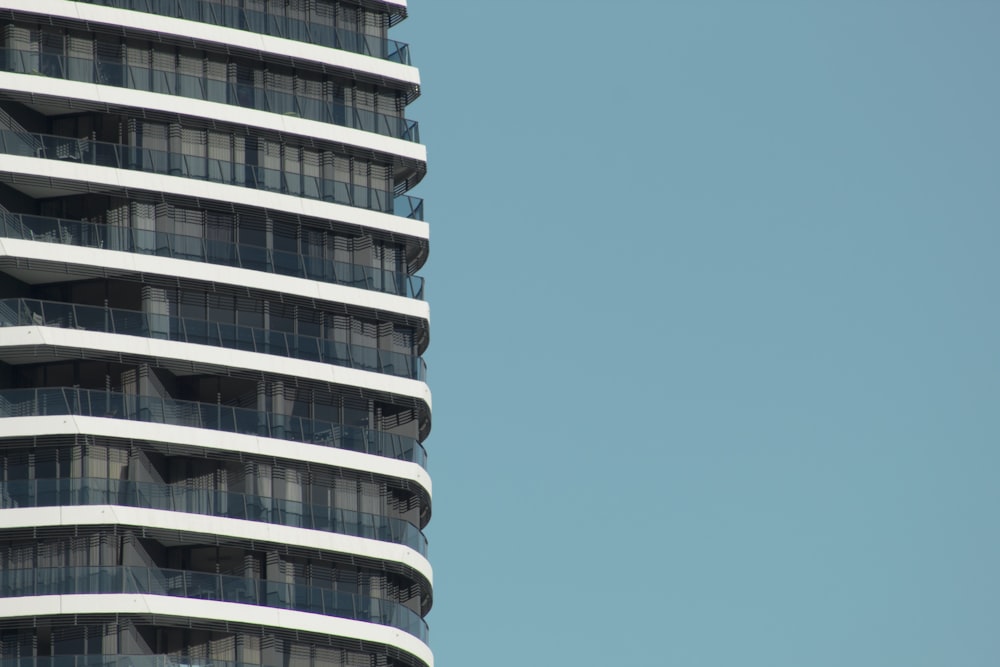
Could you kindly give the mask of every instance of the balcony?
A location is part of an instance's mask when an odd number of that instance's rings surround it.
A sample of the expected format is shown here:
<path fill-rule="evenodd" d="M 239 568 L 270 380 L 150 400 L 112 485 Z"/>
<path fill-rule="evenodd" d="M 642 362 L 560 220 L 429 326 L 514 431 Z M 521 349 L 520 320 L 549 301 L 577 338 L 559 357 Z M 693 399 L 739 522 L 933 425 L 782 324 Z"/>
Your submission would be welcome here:
<path fill-rule="evenodd" d="M 0 508 L 108 505 L 120 505 L 139 508 L 181 512 L 267 523 L 360 537 L 406 546 L 426 557 L 428 548 L 427 538 L 418 527 L 402 519 L 332 507 L 328 504 L 317 505 L 284 499 L 207 489 L 195 489 L 180 485 L 169 485 L 103 478 L 62 478 L 0 481 Z"/>
<path fill-rule="evenodd" d="M 1 49 L 4 71 L 127 88 L 131 90 L 154 92 L 231 105 L 327 123 L 419 143 L 419 127 L 416 121 L 339 104 L 313 97 L 181 73 L 175 70 L 164 70 L 82 58 L 10 49 Z"/>
<path fill-rule="evenodd" d="M 144 172 L 213 182 L 313 199 L 397 215 L 423 221 L 423 200 L 405 195 L 391 197 L 389 192 L 317 176 L 181 153 L 99 141 L 30 133 L 18 130 L 2 129 L 0 133 L 0 153 Z"/>
<path fill-rule="evenodd" d="M 420 300 L 424 300 L 424 278 L 358 264 L 335 261 L 312 255 L 280 251 L 274 249 L 191 236 L 48 217 L 0 212 L 0 233 L 3 237 L 113 250 L 215 264 L 266 272 L 381 292 Z"/>
<path fill-rule="evenodd" d="M 213 0 L 200 0 L 193 2 L 182 0 L 81 0 L 92 4 L 143 12 L 157 15 L 190 20 L 334 48 L 369 56 L 405 65 L 411 65 L 409 44 L 321 24 L 315 22 L 260 12 Z"/>
<path fill-rule="evenodd" d="M 414 438 L 364 427 L 233 406 L 100 390 L 71 387 L 49 387 L 21 389 L 0 389 L 0 419 L 26 416 L 71 415 L 127 420 L 204 429 L 306 443 L 368 454 L 415 463 L 427 469 L 427 453 L 423 446 Z"/>
<path fill-rule="evenodd" d="M 0 597 L 7 598 L 51 595 L 132 594 L 156 595 L 218 601 L 278 608 L 370 622 L 397 628 L 426 642 L 428 637 L 427 625 L 421 616 L 398 602 L 323 588 L 246 577 L 192 571 L 122 566 L 94 566 L 86 567 L 7 569 L 0 571 Z"/>
<path fill-rule="evenodd" d="M 418 356 L 360 345 L 265 329 L 137 311 L 31 299 L 2 299 L 0 303 L 0 326 L 48 326 L 150 338 L 213 346 L 329 364 L 412 379 L 426 381 L 426 363 Z"/>

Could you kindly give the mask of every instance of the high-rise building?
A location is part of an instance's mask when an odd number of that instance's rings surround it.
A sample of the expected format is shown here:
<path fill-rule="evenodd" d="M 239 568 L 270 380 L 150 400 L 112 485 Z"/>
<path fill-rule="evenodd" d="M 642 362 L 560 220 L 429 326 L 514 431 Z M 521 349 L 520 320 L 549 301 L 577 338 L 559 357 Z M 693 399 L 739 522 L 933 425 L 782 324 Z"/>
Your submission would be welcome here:
<path fill-rule="evenodd" d="M 421 200 L 406 195 L 425 175 L 427 156 L 405 108 L 420 92 L 407 45 L 389 39 L 390 28 L 406 17 L 406 0 L 1 0 L 0 7 L 0 651 L 3 667 L 432 667 L 425 618 L 433 599 L 424 528 L 432 510 L 424 440 L 429 434 L 431 402 L 421 355 L 428 344 L 429 313 L 419 272 L 429 251 Z"/>

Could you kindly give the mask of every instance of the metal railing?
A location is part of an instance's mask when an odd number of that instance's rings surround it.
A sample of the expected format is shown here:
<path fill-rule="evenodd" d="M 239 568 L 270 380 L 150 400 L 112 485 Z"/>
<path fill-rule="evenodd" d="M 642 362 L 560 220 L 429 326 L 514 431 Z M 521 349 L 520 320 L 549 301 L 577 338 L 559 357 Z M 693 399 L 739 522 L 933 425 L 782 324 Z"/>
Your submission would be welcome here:
<path fill-rule="evenodd" d="M 411 64 L 409 45 L 398 41 L 316 23 L 257 11 L 213 0 L 81 0 L 88 3 L 185 19 L 335 48 L 407 65 Z"/>
<path fill-rule="evenodd" d="M 426 468 L 427 452 L 417 439 L 364 427 L 224 405 L 101 390 L 70 387 L 41 388 L 0 390 L 0 418 L 11 417 L 55 415 L 74 415 L 128 420 L 190 427 L 266 437 L 331 447 L 412 462 Z"/>
<path fill-rule="evenodd" d="M 342 204 L 422 220 L 423 216 L 423 200 L 405 195 L 393 197 L 388 192 L 335 180 L 248 164 L 156 149 L 100 141 L 30 133 L 18 130 L 0 129 L 0 153 L 80 163 L 209 181 Z"/>
<path fill-rule="evenodd" d="M 134 336 L 213 346 L 317 362 L 418 380 L 426 381 L 426 365 L 422 357 L 373 347 L 266 329 L 138 311 L 32 299 L 0 299 L 0 326 L 47 326 Z"/>
<path fill-rule="evenodd" d="M 348 286 L 423 300 L 425 281 L 419 276 L 357 264 L 330 260 L 312 255 L 277 250 L 263 247 L 151 230 L 0 211 L 0 234 L 4 237 L 114 250 L 236 267 Z"/>
<path fill-rule="evenodd" d="M 419 143 L 419 127 L 417 121 L 336 103 L 319 98 L 182 73 L 174 69 L 167 70 L 98 60 L 7 48 L 0 50 L 0 60 L 5 71 L 113 86 L 142 91 L 154 92 L 231 105 L 328 123 Z"/>
<path fill-rule="evenodd" d="M 52 595 L 94 594 L 143 594 L 219 601 L 293 610 L 364 621 L 398 628 L 426 642 L 428 635 L 427 625 L 420 615 L 398 602 L 325 588 L 238 576 L 181 570 L 123 566 L 0 569 L 0 598 Z"/>
<path fill-rule="evenodd" d="M 114 505 L 181 512 L 288 526 L 365 538 L 406 546 L 426 557 L 428 549 L 427 538 L 418 527 L 402 519 L 333 507 L 328 504 L 312 504 L 285 499 L 208 489 L 197 489 L 184 486 L 101 478 L 64 478 L 60 479 L 33 479 L 0 481 L 0 508 Z"/>

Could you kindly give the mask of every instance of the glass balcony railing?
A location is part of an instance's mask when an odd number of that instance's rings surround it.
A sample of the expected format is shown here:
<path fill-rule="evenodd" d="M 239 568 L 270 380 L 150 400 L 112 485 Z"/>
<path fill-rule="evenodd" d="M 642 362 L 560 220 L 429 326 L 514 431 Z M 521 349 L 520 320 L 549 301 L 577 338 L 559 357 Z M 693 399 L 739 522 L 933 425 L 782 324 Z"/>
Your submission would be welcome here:
<path fill-rule="evenodd" d="M 7 417 L 58 415 L 73 415 L 119 419 L 190 427 L 266 437 L 331 447 L 417 463 L 426 469 L 427 452 L 416 439 L 363 427 L 231 406 L 100 390 L 65 387 L 44 388 L 0 390 L 0 419 Z"/>
<path fill-rule="evenodd" d="M 295 173 L 253 165 L 181 153 L 99 141 L 38 134 L 2 128 L 0 132 L 0 153 L 80 163 L 209 181 L 342 204 L 422 220 L 423 216 L 423 201 L 403 194 L 394 198 L 386 191 L 300 173 Z"/>
<path fill-rule="evenodd" d="M 428 635 L 426 623 L 419 614 L 395 601 L 338 591 L 333 589 L 237 576 L 181 570 L 120 566 L 0 569 L 0 596 L 5 598 L 52 595 L 95 594 L 144 594 L 219 601 L 292 610 L 364 621 L 398 628 L 426 642 Z"/>
<path fill-rule="evenodd" d="M 0 326 L 48 326 L 168 340 L 226 348 L 318 362 L 412 379 L 426 381 L 426 364 L 419 356 L 359 345 L 284 332 L 175 316 L 112 308 L 30 299 L 1 299 L 0 304 Z"/>
<path fill-rule="evenodd" d="M 215 0 L 80 0 L 88 3 L 143 12 L 168 17 L 185 19 L 335 48 L 407 65 L 411 64 L 408 44 L 341 28 L 322 25 L 316 22 L 271 14 L 241 7 L 242 3 L 226 3 Z"/>
<path fill-rule="evenodd" d="M 343 285 L 423 300 L 425 283 L 423 277 L 356 264 L 335 261 L 315 256 L 223 241 L 216 241 L 192 236 L 49 217 L 4 212 L 0 211 L 0 234 L 4 237 L 114 250 L 236 267 Z"/>
<path fill-rule="evenodd" d="M 195 489 L 181 486 L 99 478 L 67 478 L 0 481 L 0 508 L 113 505 L 182 512 L 289 526 L 372 539 L 406 546 L 426 557 L 428 548 L 427 539 L 418 527 L 402 519 L 332 507 L 328 504 L 310 504 L 299 501 L 206 489 Z"/>
<path fill-rule="evenodd" d="M 105 61 L 12 49 L 0 49 L 3 71 L 32 74 L 55 78 L 86 82 L 179 96 L 303 118 L 375 133 L 414 142 L 419 142 L 419 128 L 416 121 L 335 103 L 309 96 L 232 83 L 222 80 L 184 74 L 177 71 L 125 65 Z"/>

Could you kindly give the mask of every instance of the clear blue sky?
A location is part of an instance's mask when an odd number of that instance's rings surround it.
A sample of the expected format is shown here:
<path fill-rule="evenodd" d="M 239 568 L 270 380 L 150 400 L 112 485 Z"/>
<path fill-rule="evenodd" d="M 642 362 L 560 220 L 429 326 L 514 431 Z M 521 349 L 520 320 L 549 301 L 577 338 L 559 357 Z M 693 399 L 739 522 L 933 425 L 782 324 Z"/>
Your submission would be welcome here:
<path fill-rule="evenodd" d="M 410 43 L 423 80 L 423 98 L 410 108 L 429 150 L 430 175 L 415 193 L 426 197 L 433 244 L 427 275 L 432 308 L 431 379 L 436 420 L 428 446 L 435 485 L 434 519 L 429 530 L 436 582 L 431 638 L 439 667 L 675 665 L 681 667 L 996 667 L 1000 662 L 1000 89 L 1000 3 L 990 0 L 655 0 L 611 3 L 559 0 L 411 0 L 411 16 L 394 34 Z"/>

